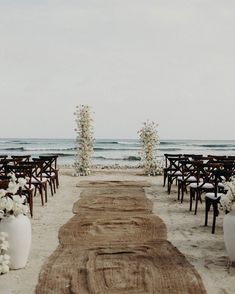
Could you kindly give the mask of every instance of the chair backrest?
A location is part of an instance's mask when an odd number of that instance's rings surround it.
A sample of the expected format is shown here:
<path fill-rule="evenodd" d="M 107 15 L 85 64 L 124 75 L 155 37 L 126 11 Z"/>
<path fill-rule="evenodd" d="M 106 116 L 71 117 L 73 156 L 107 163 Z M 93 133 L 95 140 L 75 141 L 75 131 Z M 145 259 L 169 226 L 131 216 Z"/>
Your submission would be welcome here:
<path fill-rule="evenodd" d="M 0 179 L 0 189 L 5 189 L 5 191 L 8 187 L 10 181 L 11 180 L 6 178 L 4 179 Z"/>
<path fill-rule="evenodd" d="M 5 174 L 5 167 L 7 160 L 6 158 L 2 158 L 1 160 L 0 158 L 0 175 L 4 176 Z"/>
<path fill-rule="evenodd" d="M 31 157 L 31 155 L 12 155 L 11 157 L 13 160 L 15 165 L 16 164 L 17 164 L 21 162 L 29 162 L 29 161 Z"/>
<path fill-rule="evenodd" d="M 16 178 L 23 178 L 27 179 L 28 189 L 32 188 L 31 187 L 31 183 L 33 175 L 33 166 L 29 164 L 22 164 L 18 165 L 6 165 L 5 168 L 6 174 L 12 173 L 14 174 Z"/>
<path fill-rule="evenodd" d="M 219 183 L 224 181 L 228 181 L 230 180 L 232 176 L 232 172 L 227 170 L 224 170 L 222 166 L 221 167 L 212 171 L 212 172 L 214 176 L 214 189 L 215 197 L 217 197 L 218 191 L 219 186 L 218 185 Z"/>
<path fill-rule="evenodd" d="M 7 158 L 9 156 L 7 155 L 0 155 L 0 160 L 3 160 Z"/>
<path fill-rule="evenodd" d="M 164 154 L 165 160 L 165 168 L 169 167 L 170 163 L 168 159 L 169 158 L 175 159 L 173 158 L 177 159 L 183 156 L 181 155 L 183 154 L 170 154 L 166 153 Z"/>
<path fill-rule="evenodd" d="M 35 166 L 36 177 L 40 178 L 40 180 L 42 180 L 44 171 L 46 165 L 46 161 L 44 159 L 38 158 L 32 158 L 33 161 Z"/>
<path fill-rule="evenodd" d="M 183 157 L 190 160 L 198 160 L 204 156 L 201 154 L 183 154 Z"/>
<path fill-rule="evenodd" d="M 44 160 L 44 172 L 50 172 L 48 173 L 56 172 L 57 168 L 57 161 L 58 155 L 43 155 L 39 156 L 39 158 L 40 159 Z"/>

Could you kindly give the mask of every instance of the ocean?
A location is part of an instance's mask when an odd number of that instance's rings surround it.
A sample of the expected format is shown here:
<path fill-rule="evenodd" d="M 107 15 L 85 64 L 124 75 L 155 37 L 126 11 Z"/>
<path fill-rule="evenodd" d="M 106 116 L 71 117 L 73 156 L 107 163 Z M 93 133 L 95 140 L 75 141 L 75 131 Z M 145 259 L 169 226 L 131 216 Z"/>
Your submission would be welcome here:
<path fill-rule="evenodd" d="M 33 158 L 43 154 L 58 154 L 58 164 L 63 165 L 72 165 L 75 157 L 75 139 L 20 139 L 17 138 L 13 139 L 0 139 L 0 154 L 19 155 L 30 154 Z M 138 166 L 140 163 L 140 144 L 138 140 L 130 139 L 96 139 L 94 142 L 94 152 L 92 158 L 92 163 L 95 165 L 113 165 L 118 164 L 122 166 Z M 158 157 L 162 157 L 166 153 L 179 153 L 183 154 L 188 153 L 208 155 L 208 154 L 221 155 L 231 155 L 235 156 L 235 140 L 223 140 L 225 141 L 216 140 L 161 140 L 159 147 L 156 152 Z"/>

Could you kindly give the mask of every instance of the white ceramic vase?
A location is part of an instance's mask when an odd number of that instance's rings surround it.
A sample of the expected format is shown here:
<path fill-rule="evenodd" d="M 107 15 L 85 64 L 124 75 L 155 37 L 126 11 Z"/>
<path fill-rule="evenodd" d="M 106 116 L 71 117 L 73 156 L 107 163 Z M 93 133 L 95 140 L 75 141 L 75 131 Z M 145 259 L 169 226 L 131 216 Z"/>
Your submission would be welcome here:
<path fill-rule="evenodd" d="M 13 216 L 3 218 L 0 223 L 0 232 L 6 232 L 8 235 L 9 246 L 8 255 L 10 255 L 10 269 L 19 269 L 25 267 L 28 259 L 31 246 L 31 225 L 30 221 L 28 217 L 20 213 L 17 217 Z"/>
<path fill-rule="evenodd" d="M 224 232 L 224 239 L 226 250 L 228 254 L 229 258 L 231 262 L 235 262 L 235 212 L 233 211 L 230 212 L 224 216 L 223 228 Z"/>

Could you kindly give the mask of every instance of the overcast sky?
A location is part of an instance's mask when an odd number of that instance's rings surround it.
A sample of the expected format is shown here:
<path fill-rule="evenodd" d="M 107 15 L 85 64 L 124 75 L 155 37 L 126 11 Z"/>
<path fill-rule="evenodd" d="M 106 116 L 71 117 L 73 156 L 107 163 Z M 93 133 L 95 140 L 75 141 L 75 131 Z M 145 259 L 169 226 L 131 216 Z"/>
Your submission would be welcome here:
<path fill-rule="evenodd" d="M 235 0 L 229 0 L 93 0 L 14 0 L 0 0 L 0 105 L 1 109 L 0 120 L 0 137 L 21 137 L 74 138 L 74 118 L 73 113 L 77 104 L 87 104 L 93 107 L 95 136 L 99 138 L 135 138 L 142 122 L 148 119 L 158 122 L 160 138 L 168 139 L 235 139 Z"/>

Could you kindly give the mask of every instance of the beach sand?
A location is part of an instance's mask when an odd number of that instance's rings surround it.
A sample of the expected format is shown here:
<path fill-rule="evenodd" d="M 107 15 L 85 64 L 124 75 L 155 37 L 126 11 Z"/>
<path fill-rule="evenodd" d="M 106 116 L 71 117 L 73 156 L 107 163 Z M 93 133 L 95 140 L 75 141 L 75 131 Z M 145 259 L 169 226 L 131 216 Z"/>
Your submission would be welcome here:
<path fill-rule="evenodd" d="M 215 236 L 211 234 L 211 227 L 203 227 L 204 221 L 204 204 L 199 205 L 198 213 L 195 217 L 192 212 L 189 212 L 189 203 L 187 195 L 183 204 L 179 204 L 177 200 L 176 190 L 174 186 L 171 195 L 166 194 L 166 188 L 162 188 L 162 176 L 154 177 L 148 177 L 141 175 L 141 170 L 100 170 L 94 171 L 92 175 L 84 178 L 72 177 L 72 169 L 60 169 L 60 188 L 52 198 L 49 192 L 48 202 L 43 208 L 40 203 L 40 197 L 35 197 L 34 210 L 34 218 L 31 220 L 32 224 L 32 247 L 28 263 L 25 269 L 11 271 L 7 274 L 0 276 L 0 293 L 6 294 L 11 293 L 30 294 L 34 292 L 42 265 L 58 245 L 58 229 L 69 220 L 73 215 L 72 211 L 73 203 L 79 199 L 79 195 L 82 189 L 76 186 L 81 180 L 121 180 L 148 181 L 152 186 L 145 188 L 146 195 L 154 204 L 154 212 L 166 223 L 168 240 L 182 252 L 190 263 L 195 266 L 202 279 L 208 294 L 225 293 L 235 293 L 235 268 L 231 267 L 227 270 L 227 257 L 224 245 L 222 228 L 223 216 L 221 212 L 217 220 Z M 209 220 L 211 224 L 211 215 Z"/>

